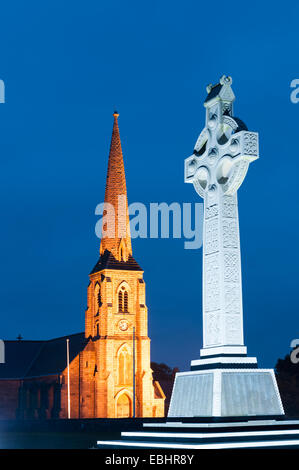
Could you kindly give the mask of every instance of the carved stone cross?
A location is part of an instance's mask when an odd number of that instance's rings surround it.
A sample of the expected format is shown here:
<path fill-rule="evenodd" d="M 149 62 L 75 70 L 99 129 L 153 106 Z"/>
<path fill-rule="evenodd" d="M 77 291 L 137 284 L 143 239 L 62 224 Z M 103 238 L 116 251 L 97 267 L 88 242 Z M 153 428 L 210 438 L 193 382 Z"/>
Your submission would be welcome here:
<path fill-rule="evenodd" d="M 232 78 L 223 76 L 217 85 L 207 87 L 208 96 L 205 101 L 206 113 L 206 125 L 198 138 L 192 155 L 185 160 L 185 182 L 193 184 L 196 191 L 204 200 L 203 261 L 203 349 L 200 356 L 224 354 L 245 355 L 247 350 L 244 345 L 240 246 L 237 195 L 237 191 L 245 178 L 250 162 L 258 158 L 258 134 L 254 132 L 249 132 L 244 123 L 233 115 L 233 102 L 235 97 L 231 88 Z"/>

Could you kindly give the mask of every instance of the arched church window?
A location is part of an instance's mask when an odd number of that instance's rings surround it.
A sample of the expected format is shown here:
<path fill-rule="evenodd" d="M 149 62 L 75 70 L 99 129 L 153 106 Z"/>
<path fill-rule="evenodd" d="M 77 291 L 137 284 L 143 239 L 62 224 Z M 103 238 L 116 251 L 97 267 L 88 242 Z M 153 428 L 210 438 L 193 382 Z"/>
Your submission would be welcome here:
<path fill-rule="evenodd" d="M 118 294 L 118 306 L 119 308 L 118 307 L 119 312 L 123 312 L 123 292 L 120 290 Z"/>
<path fill-rule="evenodd" d="M 118 293 L 118 311 L 122 313 L 128 313 L 128 292 L 124 286 L 122 286 Z"/>
<path fill-rule="evenodd" d="M 102 304 L 101 297 L 101 289 L 99 283 L 97 283 L 94 290 L 94 308 L 95 314 L 97 314 L 99 309 L 100 308 Z"/>
<path fill-rule="evenodd" d="M 97 299 L 98 305 L 100 308 L 102 304 L 101 297 L 101 289 L 99 288 Z"/>
<path fill-rule="evenodd" d="M 131 385 L 132 383 L 132 376 L 133 378 L 132 371 L 133 365 L 132 360 L 132 356 L 130 352 L 126 346 L 121 349 L 121 350 L 118 355 L 118 384 L 121 385 Z"/>
<path fill-rule="evenodd" d="M 128 292 L 126 291 L 124 291 L 124 312 L 127 313 L 128 311 Z"/>

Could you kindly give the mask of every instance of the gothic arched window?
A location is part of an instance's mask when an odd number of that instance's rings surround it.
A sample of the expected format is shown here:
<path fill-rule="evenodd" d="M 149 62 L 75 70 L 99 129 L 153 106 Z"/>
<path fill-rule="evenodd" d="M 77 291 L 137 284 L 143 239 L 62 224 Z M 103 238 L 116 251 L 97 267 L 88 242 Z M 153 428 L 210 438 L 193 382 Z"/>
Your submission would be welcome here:
<path fill-rule="evenodd" d="M 125 289 L 124 294 L 124 312 L 127 313 L 128 311 L 128 293 Z"/>
<path fill-rule="evenodd" d="M 119 308 L 118 307 L 119 312 L 123 312 L 123 292 L 120 290 L 118 294 L 118 306 Z"/>
<path fill-rule="evenodd" d="M 118 356 L 118 384 L 121 385 L 130 385 L 132 384 L 133 376 L 132 372 L 133 372 L 132 368 L 133 368 L 132 356 L 127 346 L 126 345 L 120 349 Z"/>
<path fill-rule="evenodd" d="M 99 283 L 96 283 L 94 291 L 94 303 L 95 309 L 94 307 L 95 313 L 95 314 L 99 312 L 98 311 L 102 304 L 101 299 L 101 291 Z"/>
<path fill-rule="evenodd" d="M 128 313 L 128 292 L 124 286 L 122 286 L 118 293 L 118 311 L 122 313 Z"/>

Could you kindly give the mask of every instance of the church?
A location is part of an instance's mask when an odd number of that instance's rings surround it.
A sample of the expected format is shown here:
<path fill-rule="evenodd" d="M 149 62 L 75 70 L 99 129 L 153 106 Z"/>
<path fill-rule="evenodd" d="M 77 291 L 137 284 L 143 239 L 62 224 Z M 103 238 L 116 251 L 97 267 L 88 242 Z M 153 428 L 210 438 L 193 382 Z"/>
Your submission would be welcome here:
<path fill-rule="evenodd" d="M 20 338 L 15 341 L 5 341 L 5 363 L 0 365 L 0 419 L 103 418 L 148 417 L 163 417 L 165 396 L 159 382 L 153 380 L 150 362 L 150 339 L 148 335 L 148 315 L 142 269 L 133 256 L 129 225 L 129 219 L 125 171 L 118 124 L 118 113 L 115 112 L 108 164 L 100 255 L 99 259 L 90 273 L 85 316 L 85 332 L 45 341 L 28 341 Z"/>

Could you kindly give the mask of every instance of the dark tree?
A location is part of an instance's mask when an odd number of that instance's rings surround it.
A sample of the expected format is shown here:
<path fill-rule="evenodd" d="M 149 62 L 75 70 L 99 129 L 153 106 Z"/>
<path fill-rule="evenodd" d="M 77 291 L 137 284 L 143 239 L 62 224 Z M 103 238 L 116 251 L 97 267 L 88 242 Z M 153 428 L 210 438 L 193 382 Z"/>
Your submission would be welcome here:
<path fill-rule="evenodd" d="M 166 365 L 167 364 L 161 363 L 160 364 L 153 362 L 151 362 L 151 367 L 153 371 L 153 376 L 154 380 L 160 381 L 161 380 L 173 380 L 176 372 L 178 371 L 178 368 L 173 368 L 173 369 Z"/>
<path fill-rule="evenodd" d="M 165 411 L 167 414 L 170 401 L 175 375 L 179 370 L 178 368 L 171 368 L 163 363 L 159 363 L 151 362 L 151 367 L 153 371 L 153 379 L 159 382 L 166 396 L 165 405 Z"/>
<path fill-rule="evenodd" d="M 294 358 L 291 360 L 291 354 L 286 355 L 284 359 L 278 359 L 275 369 L 278 385 L 286 415 L 293 416 L 299 416 L 299 362 L 295 363 Z M 295 356 L 295 349 L 292 356 Z M 297 353 L 297 357 L 299 356 Z"/>

